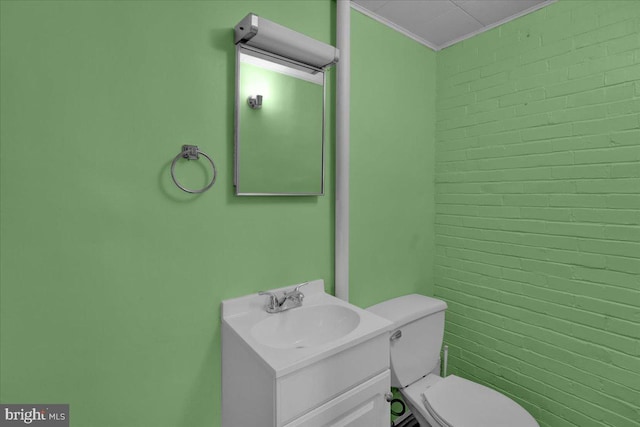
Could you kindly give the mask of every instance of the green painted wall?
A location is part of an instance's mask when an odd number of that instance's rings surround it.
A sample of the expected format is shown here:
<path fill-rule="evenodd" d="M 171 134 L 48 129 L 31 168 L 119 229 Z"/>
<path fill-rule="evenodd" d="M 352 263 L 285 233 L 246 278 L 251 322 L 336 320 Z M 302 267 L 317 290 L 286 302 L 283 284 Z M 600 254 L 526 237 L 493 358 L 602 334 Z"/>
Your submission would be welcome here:
<path fill-rule="evenodd" d="M 355 11 L 352 14 L 352 26 L 351 133 L 351 215 L 350 298 L 365 307 L 396 296 L 417 292 L 432 295 L 434 240 L 433 228 L 434 206 L 434 171 L 435 93 L 436 53 L 393 30 Z"/>
<path fill-rule="evenodd" d="M 92 426 L 218 426 L 220 410 L 219 303 L 223 299 L 315 278 L 324 278 L 333 289 L 333 107 L 328 110 L 327 196 L 315 198 L 238 198 L 232 195 L 234 52 L 231 26 L 251 11 L 330 43 L 335 42 L 335 2 L 306 2 L 277 1 L 153 2 L 0 2 L 0 159 L 1 163 L 0 392 L 1 402 L 70 402 L 74 424 Z M 640 226 L 640 3 L 636 2 L 564 1 L 435 54 L 354 11 L 352 17 L 351 300 L 362 307 L 409 292 L 433 293 L 450 303 L 446 335 L 452 372 L 494 386 L 520 402 L 545 426 L 631 426 L 639 418 Z M 170 180 L 168 165 L 183 144 L 196 144 L 215 158 L 220 172 L 215 187 L 201 197 L 181 193 Z M 189 186 L 201 185 L 209 176 L 203 163 L 181 162 L 176 170 Z M 329 73 L 328 104 L 334 103 L 334 71 Z"/>
<path fill-rule="evenodd" d="M 224 299 L 316 278 L 325 278 L 328 290 L 333 290 L 333 234 L 334 108 L 327 110 L 327 196 L 298 198 L 238 198 L 233 195 L 233 122 L 235 53 L 232 26 L 251 11 L 329 43 L 335 43 L 335 3 L 330 1 L 284 1 L 140 2 L 0 2 L 0 159 L 1 163 L 0 400 L 5 403 L 69 402 L 72 425 L 96 427 L 165 426 L 218 426 L 220 422 L 220 360 L 219 303 Z M 352 247 L 352 300 L 362 306 L 411 291 L 431 292 L 430 210 L 433 139 L 423 139 L 435 126 L 434 97 L 417 102 L 414 93 L 434 93 L 435 54 L 353 12 L 354 76 L 353 157 L 352 240 L 365 239 Z M 219 176 L 214 188 L 199 197 L 178 191 L 170 179 L 169 164 L 183 144 L 196 144 L 216 160 Z M 180 162 L 176 170 L 186 185 L 196 187 L 210 178 L 205 163 Z M 367 49 L 367 36 L 389 49 L 409 49 L 415 56 Z M 334 71 L 329 72 L 328 105 L 334 104 Z M 406 166 L 422 165 L 419 174 Z M 399 116 L 398 109 L 415 109 Z M 402 68 L 402 82 L 394 73 Z"/>
<path fill-rule="evenodd" d="M 637 426 L 640 414 L 640 3 L 636 1 L 562 1 L 438 53 L 435 295 L 449 302 L 445 340 L 450 346 L 450 372 L 493 386 L 522 403 L 544 427 Z"/>

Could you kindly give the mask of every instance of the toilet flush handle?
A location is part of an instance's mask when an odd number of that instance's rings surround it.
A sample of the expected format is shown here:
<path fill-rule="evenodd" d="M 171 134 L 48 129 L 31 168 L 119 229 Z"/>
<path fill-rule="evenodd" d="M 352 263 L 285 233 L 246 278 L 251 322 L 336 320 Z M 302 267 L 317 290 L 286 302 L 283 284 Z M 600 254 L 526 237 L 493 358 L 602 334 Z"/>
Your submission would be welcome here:
<path fill-rule="evenodd" d="M 395 333 L 394 331 L 390 337 L 390 341 L 392 342 L 397 340 L 402 337 L 402 331 L 400 330 L 396 330 Z"/>

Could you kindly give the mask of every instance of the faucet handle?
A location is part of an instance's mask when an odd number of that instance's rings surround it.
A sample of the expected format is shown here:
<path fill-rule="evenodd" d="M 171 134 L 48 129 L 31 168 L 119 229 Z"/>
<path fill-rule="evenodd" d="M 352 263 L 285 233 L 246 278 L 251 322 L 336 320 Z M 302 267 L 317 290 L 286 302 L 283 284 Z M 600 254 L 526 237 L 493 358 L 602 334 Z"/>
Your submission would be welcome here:
<path fill-rule="evenodd" d="M 310 282 L 307 282 L 300 284 L 295 287 L 294 292 L 300 292 L 300 290 L 301 288 L 310 284 L 312 283 Z"/>
<path fill-rule="evenodd" d="M 300 291 L 301 288 L 309 284 L 310 284 L 310 282 L 306 282 L 296 286 L 293 291 L 289 291 L 285 294 L 288 296 L 292 296 L 296 298 L 297 298 L 301 303 L 304 298 L 304 294 Z"/>

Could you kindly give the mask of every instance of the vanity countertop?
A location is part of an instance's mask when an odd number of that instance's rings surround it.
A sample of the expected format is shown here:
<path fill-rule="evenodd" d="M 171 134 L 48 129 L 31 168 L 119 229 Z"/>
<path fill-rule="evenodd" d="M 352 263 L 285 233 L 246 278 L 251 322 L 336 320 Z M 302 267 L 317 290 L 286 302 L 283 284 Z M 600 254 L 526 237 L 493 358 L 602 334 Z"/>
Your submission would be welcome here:
<path fill-rule="evenodd" d="M 310 365 L 317 361 L 357 345 L 383 333 L 387 333 L 393 325 L 390 321 L 326 293 L 323 280 L 316 280 L 308 283 L 303 289 L 304 299 L 302 306 L 280 313 L 267 313 L 265 309 L 266 296 L 253 294 L 233 299 L 222 301 L 221 312 L 222 320 L 273 372 L 276 378 Z M 325 343 L 299 348 L 280 348 L 264 344 L 255 337 L 254 328 L 262 322 L 274 316 L 282 316 L 289 311 L 308 309 L 312 307 L 319 307 L 315 311 L 323 310 L 321 306 L 336 306 L 343 307 L 356 313 L 359 319 L 355 328 L 343 336 Z M 291 289 L 296 285 L 273 290 L 279 293 Z"/>

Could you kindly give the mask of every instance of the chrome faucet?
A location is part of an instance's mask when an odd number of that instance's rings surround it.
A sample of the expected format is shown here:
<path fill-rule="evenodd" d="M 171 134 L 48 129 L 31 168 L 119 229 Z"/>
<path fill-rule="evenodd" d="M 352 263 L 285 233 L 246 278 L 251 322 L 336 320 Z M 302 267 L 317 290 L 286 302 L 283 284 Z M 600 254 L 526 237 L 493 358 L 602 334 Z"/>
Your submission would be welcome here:
<path fill-rule="evenodd" d="M 285 291 L 281 297 L 271 291 L 263 291 L 259 292 L 259 295 L 265 295 L 269 297 L 265 306 L 265 310 L 269 313 L 278 313 L 293 308 L 301 306 L 305 295 L 299 290 L 303 287 L 309 284 L 309 281 L 296 286 L 293 290 Z"/>

